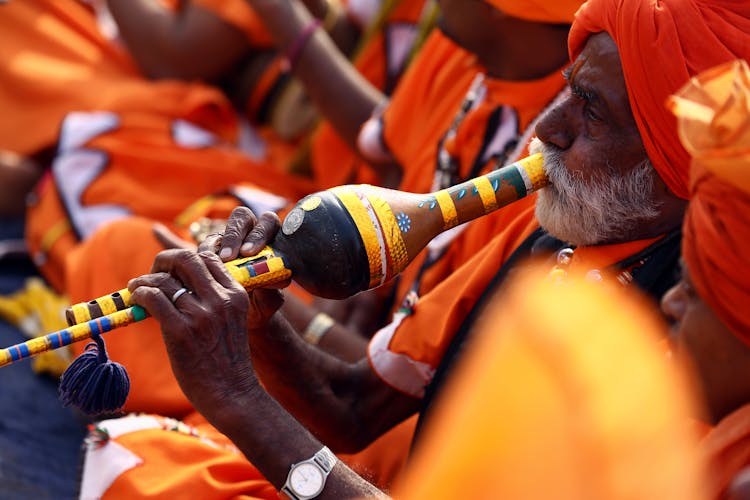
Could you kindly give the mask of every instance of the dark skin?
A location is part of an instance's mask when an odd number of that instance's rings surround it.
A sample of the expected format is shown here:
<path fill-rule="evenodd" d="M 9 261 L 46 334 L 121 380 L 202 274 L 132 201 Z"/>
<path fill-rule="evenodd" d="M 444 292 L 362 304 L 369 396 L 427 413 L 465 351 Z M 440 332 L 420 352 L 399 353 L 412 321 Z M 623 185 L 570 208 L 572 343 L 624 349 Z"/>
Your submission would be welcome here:
<path fill-rule="evenodd" d="M 566 73 L 572 91 L 571 96 L 549 111 L 537 124 L 536 134 L 542 141 L 560 149 L 566 166 L 575 175 L 584 180 L 606 175 L 611 171 L 623 173 L 642 163 L 647 157 L 639 132 L 631 111 L 617 47 L 608 33 L 600 33 L 590 37 L 583 51 Z M 687 202 L 672 194 L 661 179 L 657 177 L 651 197 L 659 203 L 659 214 L 655 220 L 644 221 L 633 234 L 623 234 L 616 240 L 600 243 L 612 243 L 654 237 L 678 227 L 681 223 Z"/>
<path fill-rule="evenodd" d="M 346 363 L 306 344 L 296 333 L 279 309 L 282 301 L 277 290 L 255 289 L 248 295 L 228 281 L 220 261 L 257 253 L 278 231 L 280 223 L 274 215 L 255 216 L 248 209 L 236 209 L 231 216 L 225 233 L 215 249 L 222 259 L 211 252 L 197 255 L 186 250 L 172 250 L 158 255 L 152 274 L 133 280 L 129 285 L 135 302 L 144 306 L 160 321 L 174 371 L 188 397 L 208 420 L 237 443 L 259 470 L 278 486 L 283 481 L 290 463 L 311 455 L 319 444 L 306 435 L 303 456 L 290 457 L 289 449 L 299 449 L 300 430 L 288 417 L 277 417 L 271 413 L 281 411 L 258 385 L 256 373 L 261 377 L 268 392 L 316 436 L 337 451 L 353 451 L 362 448 L 391 427 L 418 411 L 421 402 L 389 387 L 377 376 L 366 360 L 355 363 Z M 567 116 L 572 123 L 558 122 L 559 134 L 548 121 L 544 126 L 548 136 L 568 136 L 585 132 L 579 128 L 580 118 L 571 114 L 581 105 L 571 102 L 555 114 L 557 119 Z M 580 146 L 612 148 L 623 138 L 603 135 L 591 146 L 589 137 L 571 137 L 567 148 L 571 154 L 579 152 Z M 179 299 L 175 310 L 169 299 L 182 284 L 196 291 L 195 296 Z M 621 99 L 608 102 L 616 117 L 629 112 L 627 97 L 621 94 Z M 632 168 L 627 156 L 614 156 L 612 168 Z M 594 68 L 589 69 L 599 77 L 588 83 L 599 88 L 608 74 Z M 592 39 L 583 52 L 590 55 L 598 43 Z M 642 151 L 642 145 L 634 144 L 633 151 Z M 193 336 L 201 337 L 200 346 L 192 340 Z M 245 324 L 232 316 L 250 319 Z M 641 234 L 632 234 L 627 239 L 636 239 Z M 270 431 L 265 421 L 274 422 Z M 586 175 L 600 175 L 593 172 L 581 172 Z M 244 347 L 249 337 L 249 351 Z"/>
<path fill-rule="evenodd" d="M 683 264 L 682 279 L 663 296 L 661 306 L 664 313 L 674 321 L 671 333 L 674 354 L 680 359 L 688 361 L 695 369 L 702 389 L 712 423 L 716 424 L 723 418 L 747 403 L 750 399 L 750 348 L 728 329 L 695 290 L 688 267 Z"/>
<path fill-rule="evenodd" d="M 2 186 L 2 195 L 0 195 L 0 217 L 17 217 L 24 213 L 26 206 L 25 198 L 36 183 L 42 176 L 44 171 L 42 167 L 31 158 L 22 156 L 9 151 L 0 150 L 0 186 Z"/>
<path fill-rule="evenodd" d="M 156 0 L 107 0 L 107 5 L 117 23 L 120 33 L 133 57 L 146 76 L 156 79 L 171 78 L 188 80 L 195 79 L 215 81 L 227 74 L 247 54 L 250 47 L 247 35 L 239 28 L 223 20 L 212 12 L 187 0 L 182 2 L 176 11 L 165 8 Z M 346 20 L 346 16 L 340 15 L 333 32 L 333 38 L 345 48 L 355 45 L 357 32 Z M 324 18 L 329 8 L 324 0 L 306 0 L 305 4 L 313 16 Z"/>
<path fill-rule="evenodd" d="M 253 297 L 253 307 L 249 309 L 248 295 L 226 270 L 219 258 L 211 252 L 197 253 L 187 250 L 167 250 L 158 255 L 153 266 L 154 273 L 133 280 L 129 286 L 134 289 L 133 300 L 144 307 L 160 322 L 173 369 L 182 389 L 198 411 L 205 415 L 215 427 L 229 437 L 278 489 L 283 486 L 291 464 L 311 457 L 323 445 L 276 402 L 260 385 L 256 376 L 247 337 L 249 318 L 251 332 L 255 325 L 267 323 L 282 300 L 277 292 L 267 290 Z M 339 461 L 333 468 L 320 498 L 340 498 L 381 497 L 385 496 Z M 179 297 L 174 303 L 169 299 L 184 284 L 193 292 Z M 247 409 L 252 409 L 253 417 L 248 419 Z M 249 425 L 254 430 L 247 433 Z"/>
<path fill-rule="evenodd" d="M 439 21 L 439 28 L 455 43 L 475 55 L 490 77 L 512 81 L 534 80 L 545 77 L 562 67 L 568 62 L 567 41 L 569 25 L 532 22 L 509 16 L 483 0 L 439 0 L 442 16 Z"/>
<path fill-rule="evenodd" d="M 440 4 L 444 19 L 443 24 L 457 43 L 476 54 L 490 76 L 519 80 L 534 79 L 557 70 L 567 62 L 566 39 L 568 29 L 539 23 L 529 23 L 505 16 L 485 2 L 474 0 L 442 0 Z M 295 75 L 305 86 L 311 98 L 351 148 L 357 152 L 357 139 L 361 126 L 386 97 L 361 77 L 342 56 L 331 51 L 331 43 L 326 34 L 318 30 L 305 46 L 293 70 Z M 278 49 L 285 52 L 311 22 L 310 16 L 297 0 L 247 0 L 261 17 L 274 35 Z M 383 160 L 365 158 L 381 175 L 383 186 L 396 188 L 400 181 L 402 168 L 394 158 Z M 348 106 L 339 106 L 343 99 Z M 319 84 L 322 80 L 329 83 L 324 86 Z M 532 50 L 544 46 L 545 50 Z"/>

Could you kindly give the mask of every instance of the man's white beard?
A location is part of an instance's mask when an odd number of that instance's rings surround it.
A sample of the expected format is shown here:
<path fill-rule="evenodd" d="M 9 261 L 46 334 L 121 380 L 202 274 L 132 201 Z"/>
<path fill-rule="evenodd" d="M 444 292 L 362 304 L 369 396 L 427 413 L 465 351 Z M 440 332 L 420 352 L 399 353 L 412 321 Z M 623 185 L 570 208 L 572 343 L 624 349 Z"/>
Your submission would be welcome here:
<path fill-rule="evenodd" d="M 551 235 L 570 244 L 578 246 L 631 240 L 629 236 L 635 228 L 655 218 L 659 213 L 659 203 L 652 198 L 655 171 L 648 159 L 624 175 L 612 170 L 595 174 L 590 181 L 584 181 L 571 173 L 566 169 L 558 148 L 541 142 L 538 138 L 534 138 L 529 147 L 531 153 L 543 152 L 545 168 L 550 184 L 539 192 L 536 204 L 536 217 L 542 227 Z"/>

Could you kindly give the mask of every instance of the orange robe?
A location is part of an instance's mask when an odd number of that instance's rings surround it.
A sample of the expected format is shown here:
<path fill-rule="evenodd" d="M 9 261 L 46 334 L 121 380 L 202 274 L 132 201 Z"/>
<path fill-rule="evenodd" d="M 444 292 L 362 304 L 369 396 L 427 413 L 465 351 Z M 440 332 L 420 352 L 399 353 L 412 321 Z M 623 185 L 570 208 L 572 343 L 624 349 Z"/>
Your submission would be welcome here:
<path fill-rule="evenodd" d="M 408 71 L 383 114 L 382 141 L 404 169 L 404 176 L 399 189 L 411 192 L 426 192 L 434 190 L 439 148 L 465 99 L 474 79 L 483 71 L 472 54 L 457 46 L 438 29 L 428 39 L 421 56 Z M 445 145 L 445 150 L 455 158 L 457 166 L 456 179 L 463 180 L 488 172 L 497 162 L 506 163 L 525 153 L 525 144 L 516 144 L 528 140 L 535 119 L 565 87 L 564 79 L 558 71 L 543 78 L 530 81 L 509 81 L 485 78 L 481 87 L 483 95 L 461 121 L 452 138 Z M 422 252 L 398 278 L 395 308 L 410 294 L 409 301 L 427 292 L 451 273 L 469 256 L 477 252 L 500 230 L 513 221 L 517 215 L 534 205 L 532 196 L 453 231 L 453 241 L 442 235 L 440 244 Z M 446 253 L 424 270 L 420 271 L 428 254 L 440 255 Z"/>
<path fill-rule="evenodd" d="M 0 50 L 0 107 L 4 110 L 0 122 L 0 148 L 26 155 L 33 155 L 56 144 L 61 120 L 69 111 L 91 109 L 116 97 L 122 89 L 117 85 L 125 82 L 134 87 L 141 77 L 135 63 L 127 53 L 101 35 L 92 11 L 82 2 L 75 1 L 29 0 L 4 4 L 0 24 L 0 30 L 4 35 Z"/>
<path fill-rule="evenodd" d="M 9 36 L 7 45 L 3 43 L 0 76 L 4 83 L 0 98 L 5 110 L 0 147 L 30 155 L 58 144 L 58 154 L 52 166 L 52 176 L 41 183 L 28 214 L 28 246 L 44 274 L 58 289 L 65 290 L 63 279 L 66 253 L 105 223 L 127 216 L 142 216 L 169 223 L 187 204 L 202 196 L 241 181 L 249 181 L 294 199 L 311 189 L 273 169 L 260 158 L 254 159 L 237 149 L 238 131 L 233 107 L 218 90 L 196 83 L 144 80 L 129 57 L 99 32 L 93 12 L 79 2 L 33 0 L 11 4 L 4 10 L 0 25 Z"/>
<path fill-rule="evenodd" d="M 420 18 L 425 7 L 425 0 L 401 0 L 388 16 L 381 29 L 375 32 L 353 61 L 354 66 L 368 81 L 388 94 L 397 87 L 404 69 L 409 63 L 408 56 L 418 32 Z M 353 151 L 339 137 L 329 122 L 323 121 L 318 126 L 312 137 L 310 148 L 311 167 L 318 189 L 353 183 L 379 184 L 379 176 Z M 422 56 L 416 55 L 415 65 Z M 428 59 L 433 56 L 423 56 Z"/>
<path fill-rule="evenodd" d="M 488 285 L 510 255 L 538 226 L 531 209 L 527 209 L 517 220 L 494 238 L 477 254 L 416 302 L 410 311 L 402 311 L 397 313 L 393 322 L 377 332 L 369 344 L 369 357 L 371 365 L 385 383 L 404 393 L 417 398 L 423 397 L 425 388 L 430 382 L 454 336 Z M 573 271 L 595 269 L 602 271 L 609 266 L 644 249 L 656 239 L 649 239 L 620 244 L 578 248 L 569 267 Z"/>

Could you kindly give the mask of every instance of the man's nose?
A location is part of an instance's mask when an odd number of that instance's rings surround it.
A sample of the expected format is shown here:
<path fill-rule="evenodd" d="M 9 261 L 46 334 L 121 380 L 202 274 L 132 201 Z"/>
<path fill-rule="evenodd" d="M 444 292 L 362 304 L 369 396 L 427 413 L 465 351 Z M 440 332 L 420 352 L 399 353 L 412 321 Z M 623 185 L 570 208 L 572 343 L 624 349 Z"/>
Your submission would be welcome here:
<path fill-rule="evenodd" d="M 679 322 L 685 313 L 687 305 L 686 298 L 681 283 L 677 283 L 664 294 L 661 300 L 661 311 L 670 319 Z"/>
<path fill-rule="evenodd" d="M 535 128 L 535 134 L 542 142 L 554 145 L 562 150 L 566 150 L 572 145 L 574 138 L 573 132 L 575 125 L 572 121 L 572 117 L 567 103 L 567 99 L 548 111 L 539 120 Z"/>

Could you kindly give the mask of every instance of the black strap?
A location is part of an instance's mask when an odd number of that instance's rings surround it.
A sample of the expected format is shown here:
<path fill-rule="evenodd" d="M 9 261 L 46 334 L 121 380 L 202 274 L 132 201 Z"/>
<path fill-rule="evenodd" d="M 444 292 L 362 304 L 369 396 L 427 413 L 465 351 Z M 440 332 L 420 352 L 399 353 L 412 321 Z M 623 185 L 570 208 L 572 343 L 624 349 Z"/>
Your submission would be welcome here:
<path fill-rule="evenodd" d="M 519 246 L 502 266 L 485 289 L 464 321 L 449 345 L 430 383 L 426 388 L 412 446 L 417 443 L 421 431 L 433 405 L 435 397 L 440 391 L 464 349 L 475 322 L 496 290 L 500 287 L 512 269 L 523 259 L 530 256 L 552 253 L 566 246 L 563 242 L 550 236 L 540 228 L 533 233 Z M 624 259 L 613 266 L 617 269 L 629 269 L 637 266 L 632 272 L 633 283 L 657 301 L 678 280 L 681 234 L 680 230 L 675 230 L 637 254 Z"/>

